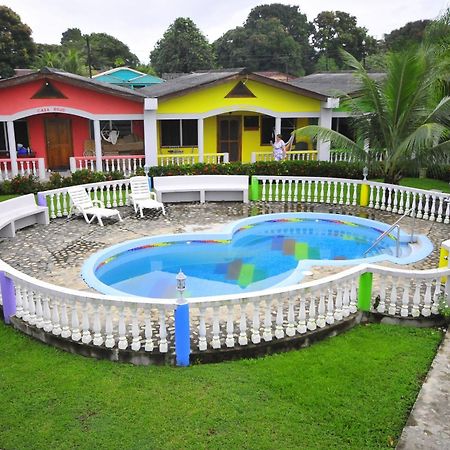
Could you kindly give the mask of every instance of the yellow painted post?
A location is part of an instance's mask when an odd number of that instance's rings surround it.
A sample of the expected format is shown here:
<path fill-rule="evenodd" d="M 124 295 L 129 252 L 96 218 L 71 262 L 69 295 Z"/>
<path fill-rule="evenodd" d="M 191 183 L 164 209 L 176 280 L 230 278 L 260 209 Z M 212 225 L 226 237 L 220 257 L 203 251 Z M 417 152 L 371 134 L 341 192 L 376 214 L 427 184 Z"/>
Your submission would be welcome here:
<path fill-rule="evenodd" d="M 369 187 L 367 184 L 363 184 L 361 185 L 360 198 L 360 206 L 367 206 L 369 203 Z"/>
<path fill-rule="evenodd" d="M 441 244 L 440 253 L 439 264 L 439 268 L 448 267 L 450 266 L 449 262 L 450 244 L 450 240 L 446 240 Z M 441 277 L 441 283 L 446 283 L 446 281 L 447 277 Z"/>

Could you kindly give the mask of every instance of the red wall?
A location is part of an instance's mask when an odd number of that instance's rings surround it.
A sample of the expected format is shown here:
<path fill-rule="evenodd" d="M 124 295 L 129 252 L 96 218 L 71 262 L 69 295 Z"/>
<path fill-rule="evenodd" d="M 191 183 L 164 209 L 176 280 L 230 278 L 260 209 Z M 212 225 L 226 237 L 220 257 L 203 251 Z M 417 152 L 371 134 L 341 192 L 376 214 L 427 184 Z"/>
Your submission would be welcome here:
<path fill-rule="evenodd" d="M 143 101 L 133 101 L 107 94 L 100 93 L 89 89 L 74 86 L 56 81 L 50 80 L 50 83 L 61 91 L 68 98 L 56 99 L 31 99 L 43 85 L 44 80 L 39 80 L 17 86 L 0 89 L 0 115 L 7 115 L 30 109 L 39 109 L 48 106 L 55 106 L 78 109 L 95 114 L 143 114 Z"/>
<path fill-rule="evenodd" d="M 132 126 L 134 136 L 135 135 L 143 139 L 144 137 L 144 130 L 143 121 L 133 121 Z"/>
<path fill-rule="evenodd" d="M 83 156 L 84 146 L 85 140 L 89 139 L 89 120 L 81 117 L 62 114 L 41 114 L 39 115 L 31 116 L 27 118 L 28 131 L 31 149 L 35 152 L 36 156 L 46 158 L 46 146 L 45 123 L 45 119 L 50 117 L 61 118 L 66 118 L 70 119 L 72 127 L 72 140 L 74 156 Z"/>

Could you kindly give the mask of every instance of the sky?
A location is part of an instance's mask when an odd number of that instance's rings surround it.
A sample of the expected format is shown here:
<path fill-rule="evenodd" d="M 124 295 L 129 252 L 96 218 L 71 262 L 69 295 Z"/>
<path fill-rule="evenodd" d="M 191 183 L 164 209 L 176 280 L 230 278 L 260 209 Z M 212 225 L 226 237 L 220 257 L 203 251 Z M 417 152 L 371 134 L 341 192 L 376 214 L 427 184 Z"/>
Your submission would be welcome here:
<path fill-rule="evenodd" d="M 150 51 L 177 17 L 190 17 L 211 43 L 227 31 L 243 24 L 252 8 L 260 4 L 279 3 L 299 6 L 302 13 L 306 14 L 310 22 L 322 11 L 339 10 L 356 16 L 358 25 L 368 29 L 369 34 L 379 39 L 389 32 L 402 26 L 411 21 L 436 18 L 450 5 L 449 0 L 317 0 L 290 1 L 279 0 L 275 2 L 246 0 L 131 0 L 0 0 L 0 4 L 8 6 L 20 15 L 22 22 L 26 23 L 33 31 L 32 37 L 36 43 L 59 44 L 63 32 L 69 28 L 79 28 L 83 34 L 95 32 L 105 32 L 124 42 L 143 63 L 148 63 Z"/>

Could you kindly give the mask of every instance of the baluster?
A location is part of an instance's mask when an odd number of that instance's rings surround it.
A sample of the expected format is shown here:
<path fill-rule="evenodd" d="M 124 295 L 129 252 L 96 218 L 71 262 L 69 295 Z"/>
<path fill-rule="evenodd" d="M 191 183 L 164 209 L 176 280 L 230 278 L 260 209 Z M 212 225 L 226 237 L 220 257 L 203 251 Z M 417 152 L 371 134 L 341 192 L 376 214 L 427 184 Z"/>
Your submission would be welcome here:
<path fill-rule="evenodd" d="M 152 338 L 153 334 L 151 315 L 151 311 L 150 307 L 147 306 L 144 311 L 145 315 L 145 326 L 144 330 L 145 342 L 144 349 L 146 352 L 150 352 L 154 350 L 154 346 Z"/>
<path fill-rule="evenodd" d="M 279 295 L 277 301 L 277 311 L 276 318 L 275 337 L 278 339 L 283 339 L 285 335 L 283 327 L 283 300 L 281 296 L 282 295 Z"/>
<path fill-rule="evenodd" d="M 297 178 L 294 182 L 294 202 L 297 202 L 298 200 L 298 193 L 299 185 L 299 181 Z"/>
<path fill-rule="evenodd" d="M 288 292 L 288 317 L 287 315 L 288 324 L 286 330 L 286 334 L 289 338 L 295 335 L 295 321 L 294 304 L 294 300 L 292 296 Z"/>
<path fill-rule="evenodd" d="M 425 285 L 426 283 L 426 287 L 424 299 L 424 306 L 423 306 L 421 314 L 426 317 L 429 317 L 431 314 L 431 288 L 432 280 L 426 280 Z"/>
<path fill-rule="evenodd" d="M 399 190 L 400 197 L 399 200 L 399 207 L 398 212 L 399 214 L 403 214 L 404 212 L 403 206 L 404 204 L 404 190 Z"/>
<path fill-rule="evenodd" d="M 301 181 L 301 200 L 300 198 L 301 203 L 304 203 L 306 198 L 306 191 L 305 184 L 306 182 L 303 178 Z"/>
<path fill-rule="evenodd" d="M 436 195 L 432 195 L 432 202 L 429 219 L 431 221 L 435 221 L 436 206 L 436 202 L 437 198 Z"/>
<path fill-rule="evenodd" d="M 342 309 L 343 317 L 348 317 L 350 314 L 350 294 L 349 289 L 348 282 L 345 281 L 344 284 L 343 294 L 342 303 Z"/>
<path fill-rule="evenodd" d="M 394 198 L 395 196 L 395 192 L 393 188 L 389 187 L 388 188 L 388 198 L 386 207 L 386 211 L 390 211 L 389 212 L 393 210 L 392 207 L 392 195 L 394 191 Z"/>
<path fill-rule="evenodd" d="M 306 333 L 307 329 L 306 324 L 306 310 L 305 299 L 304 294 L 300 293 L 300 303 L 299 307 L 298 318 L 297 331 L 301 334 L 302 334 Z"/>
<path fill-rule="evenodd" d="M 138 308 L 136 305 L 135 308 L 132 318 L 131 330 L 132 338 L 131 349 L 134 351 L 139 351 L 141 347 L 140 332 L 138 321 Z"/>
<path fill-rule="evenodd" d="M 313 200 L 316 204 L 318 202 L 319 194 L 318 185 L 318 181 L 315 181 L 314 184 L 314 195 Z"/>
<path fill-rule="evenodd" d="M 336 181 L 332 181 L 331 183 L 333 190 L 333 204 L 337 204 L 338 203 L 339 193 L 339 183 Z"/>
<path fill-rule="evenodd" d="M 439 223 L 441 223 L 443 220 L 442 216 L 443 212 L 444 197 L 439 197 L 439 204 L 438 208 L 436 221 Z"/>
<path fill-rule="evenodd" d="M 72 327 L 71 339 L 76 342 L 77 342 L 82 339 L 81 338 L 81 330 L 80 330 L 77 306 L 75 302 L 72 304 L 71 311 L 71 322 L 72 324 L 71 329 Z"/>
<path fill-rule="evenodd" d="M 101 325 L 100 318 L 99 305 L 96 304 L 94 307 L 93 329 L 93 344 L 97 346 L 99 346 L 103 344 L 103 338 L 101 334 Z"/>
<path fill-rule="evenodd" d="M 29 320 L 30 315 L 29 304 L 29 294 L 28 289 L 24 287 L 23 289 L 22 287 L 22 299 L 23 307 L 22 320 L 26 322 L 30 321 Z"/>
<path fill-rule="evenodd" d="M 325 296 L 323 290 L 319 290 L 319 300 L 318 311 L 317 322 L 316 320 L 317 327 L 321 328 L 325 327 L 326 323 L 325 312 Z"/>
<path fill-rule="evenodd" d="M 253 318 L 252 322 L 251 339 L 252 343 L 257 344 L 259 344 L 261 340 L 260 332 L 259 330 L 260 326 L 259 309 L 259 303 L 254 303 L 253 306 Z"/>
<path fill-rule="evenodd" d="M 334 307 L 333 294 L 333 290 L 330 288 L 328 288 L 327 307 L 326 323 L 329 324 L 333 324 L 335 320 L 334 317 Z"/>
<path fill-rule="evenodd" d="M 351 195 L 351 204 L 354 206 L 358 205 L 357 204 L 357 194 L 358 184 L 356 183 L 352 183 L 351 186 L 353 188 L 353 192 Z"/>
<path fill-rule="evenodd" d="M 264 322 L 263 337 L 264 341 L 268 342 L 272 340 L 272 326 L 271 305 L 271 297 L 268 297 L 265 302 L 265 309 Z"/>
<path fill-rule="evenodd" d="M 49 332 L 51 332 L 53 328 L 53 324 L 51 318 L 51 312 L 49 302 L 50 304 L 50 300 L 48 296 L 43 297 L 43 327 L 44 331 Z"/>
<path fill-rule="evenodd" d="M 439 278 L 438 277 L 435 281 L 435 287 L 432 302 L 431 309 L 431 313 L 435 315 L 439 313 L 438 309 L 440 297 L 441 295 L 441 283 Z"/>
<path fill-rule="evenodd" d="M 420 219 L 421 218 L 423 217 L 423 212 L 422 214 L 423 206 L 423 195 L 420 193 L 417 194 L 419 200 L 418 201 L 417 212 L 416 217 Z M 415 201 L 414 202 L 415 204 Z"/>
<path fill-rule="evenodd" d="M 308 318 L 306 326 L 308 330 L 312 331 L 316 329 L 317 328 L 316 319 L 316 309 L 314 293 L 313 292 L 310 296 L 309 309 L 308 314 Z"/>
<path fill-rule="evenodd" d="M 14 285 L 15 289 L 16 299 L 16 311 L 15 316 L 18 318 L 22 318 L 23 314 L 23 303 L 22 290 L 20 286 L 16 282 Z"/>
<path fill-rule="evenodd" d="M 410 191 L 406 191 L 406 197 L 405 201 L 404 210 L 405 212 L 411 209 L 410 205 L 411 199 L 411 193 Z M 415 213 L 414 209 L 409 215 L 415 214 Z"/>
<path fill-rule="evenodd" d="M 268 201 L 273 201 L 272 190 L 272 186 L 273 180 L 271 179 L 268 180 L 269 185 L 268 194 Z"/>
<path fill-rule="evenodd" d="M 161 353 L 167 353 L 168 351 L 167 333 L 165 312 L 166 314 L 165 307 L 163 306 L 158 309 L 159 313 L 159 328 L 160 340 L 159 349 Z"/>
<path fill-rule="evenodd" d="M 233 312 L 233 308 L 231 304 L 227 305 L 227 321 L 226 328 L 227 334 L 225 344 L 226 342 L 226 347 L 230 348 L 234 347 L 235 343 L 234 334 L 234 327 Z"/>
<path fill-rule="evenodd" d="M 335 303 L 335 308 L 334 317 L 336 321 L 338 321 L 342 320 L 343 316 L 342 309 L 342 287 L 338 283 L 337 287 L 337 291 Z"/>
<path fill-rule="evenodd" d="M 114 208 L 118 206 L 117 200 L 118 192 L 118 186 L 119 185 L 115 184 L 114 185 L 110 187 L 112 196 L 112 205 Z"/>
<path fill-rule="evenodd" d="M 206 331 L 205 316 L 205 308 L 206 307 L 202 306 L 199 309 L 199 340 L 198 347 L 200 351 L 203 351 L 207 349 Z"/>
<path fill-rule="evenodd" d="M 413 297 L 413 304 L 411 312 L 412 317 L 419 317 L 420 315 L 419 304 L 420 306 L 420 295 L 421 281 L 416 279 L 415 282 L 415 289 Z"/>
<path fill-rule="evenodd" d="M 331 203 L 331 194 L 332 186 L 333 186 L 332 182 L 328 180 L 324 180 L 324 183 L 326 183 L 327 190 L 326 199 L 326 203 L 329 204 Z"/>
<path fill-rule="evenodd" d="M 88 306 L 86 303 L 83 305 L 82 312 L 82 339 L 81 339 L 84 344 L 88 344 L 90 343 L 92 339 L 89 327 L 89 319 Z"/>
<path fill-rule="evenodd" d="M 288 180 L 288 186 L 287 199 L 290 203 L 292 200 L 292 180 Z"/>
<path fill-rule="evenodd" d="M 221 347 L 220 338 L 220 326 L 219 309 L 216 305 L 214 308 L 213 306 L 213 321 L 212 332 L 213 334 L 211 343 L 211 347 L 215 349 L 219 349 Z"/>
<path fill-rule="evenodd" d="M 262 182 L 262 201 L 265 201 L 266 199 L 266 179 L 263 179 Z"/>
<path fill-rule="evenodd" d="M 373 203 L 374 197 L 374 187 L 375 186 L 371 185 L 369 187 L 369 202 L 368 206 L 369 208 L 373 208 L 374 206 L 374 201 Z"/>
<path fill-rule="evenodd" d="M 58 193 L 55 198 L 56 202 L 56 216 L 58 217 L 62 217 L 61 201 L 60 198 L 61 194 L 59 193 Z"/>
<path fill-rule="evenodd" d="M 380 209 L 382 210 L 386 210 L 386 188 L 387 187 L 383 186 L 381 188 L 381 204 Z M 390 189 L 389 192 L 390 194 Z"/>
<path fill-rule="evenodd" d="M 61 193 L 62 199 L 62 206 L 63 216 L 68 216 L 68 198 L 66 193 Z"/>
<path fill-rule="evenodd" d="M 43 328 L 44 322 L 43 317 L 42 298 L 40 294 L 36 292 L 36 319 L 35 326 L 38 328 Z"/>
<path fill-rule="evenodd" d="M 430 196 L 427 194 L 425 194 L 425 204 L 422 218 L 426 220 L 430 219 L 429 218 L 429 210 Z"/>
<path fill-rule="evenodd" d="M 339 182 L 339 189 L 340 193 L 339 198 L 339 203 L 340 205 L 344 204 L 344 199 L 345 187 L 345 183 L 341 182 Z"/>
<path fill-rule="evenodd" d="M 240 346 L 241 345 L 248 345 L 247 332 L 247 326 L 246 309 L 247 305 L 241 303 L 241 311 L 239 327 L 240 331 L 238 341 Z"/>
<path fill-rule="evenodd" d="M 392 286 L 390 294 L 389 305 L 388 312 L 391 316 L 396 314 L 397 304 L 397 287 L 398 279 L 393 277 L 392 282 Z"/>
<path fill-rule="evenodd" d="M 275 182 L 275 201 L 279 201 L 279 179 L 276 179 Z"/>
<path fill-rule="evenodd" d="M 309 180 L 307 180 L 307 202 L 310 203 L 312 199 L 312 182 Z"/>
<path fill-rule="evenodd" d="M 375 209 L 380 209 L 380 186 L 377 185 L 376 188 L 375 206 Z"/>
<path fill-rule="evenodd" d="M 52 302 L 52 326 L 53 324 L 52 334 L 57 335 L 57 336 L 61 335 L 62 330 L 61 327 L 59 311 L 59 305 L 56 299 L 55 298 Z"/>
<path fill-rule="evenodd" d="M 119 313 L 118 332 L 118 347 L 120 350 L 124 350 L 128 347 L 128 343 L 126 335 L 125 311 L 125 308 L 122 306 L 120 309 Z"/>
<path fill-rule="evenodd" d="M 111 186 L 104 186 L 105 191 L 104 192 L 102 187 L 101 191 L 103 194 L 103 191 L 106 197 L 106 206 L 107 208 L 111 208 L 112 204 L 112 202 Z"/>
<path fill-rule="evenodd" d="M 69 326 L 69 322 L 67 310 L 67 306 L 66 301 L 62 298 L 61 305 L 61 337 L 65 338 L 69 338 L 71 334 Z"/>
<path fill-rule="evenodd" d="M 325 196 L 325 192 L 326 182 L 323 180 L 319 180 L 320 190 L 320 195 L 319 200 L 322 204 L 324 202 L 326 197 Z"/>
<path fill-rule="evenodd" d="M 393 206 L 392 211 L 393 213 L 397 213 L 398 211 L 398 197 L 397 199 L 398 193 L 398 191 L 395 187 L 394 189 L 393 202 Z"/>
<path fill-rule="evenodd" d="M 28 323 L 31 325 L 35 325 L 37 319 L 36 318 L 36 312 L 35 299 L 36 293 L 32 291 L 28 291 L 28 306 L 29 310 Z"/>
<path fill-rule="evenodd" d="M 402 303 L 400 313 L 401 317 L 407 317 L 409 312 L 408 310 L 409 302 L 410 282 L 409 278 L 404 280 L 403 288 Z"/>
<path fill-rule="evenodd" d="M 382 276 L 381 275 L 380 282 L 380 292 L 379 296 L 380 298 L 379 303 L 376 309 L 379 313 L 384 313 L 386 308 L 385 300 L 386 298 L 386 277 Z"/>
<path fill-rule="evenodd" d="M 285 188 L 286 180 L 283 179 L 282 181 L 281 188 L 281 201 L 284 202 L 285 200 Z"/>
<path fill-rule="evenodd" d="M 350 283 L 351 283 L 350 292 L 350 296 L 349 313 L 353 313 L 357 312 L 357 294 L 356 283 L 354 278 L 352 278 Z"/>
<path fill-rule="evenodd" d="M 449 224 L 450 222 L 450 201 L 447 201 L 446 213 L 445 214 L 444 224 Z"/>

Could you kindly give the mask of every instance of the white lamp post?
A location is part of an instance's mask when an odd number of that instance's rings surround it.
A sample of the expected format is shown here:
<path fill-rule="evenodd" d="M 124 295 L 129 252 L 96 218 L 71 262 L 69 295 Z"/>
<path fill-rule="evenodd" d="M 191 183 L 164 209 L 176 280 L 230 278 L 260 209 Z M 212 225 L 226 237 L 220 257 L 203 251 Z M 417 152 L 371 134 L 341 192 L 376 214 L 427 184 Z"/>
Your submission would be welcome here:
<path fill-rule="evenodd" d="M 186 284 L 186 278 L 187 278 L 184 273 L 180 270 L 178 274 L 177 273 L 176 280 L 177 284 L 176 288 L 179 293 L 179 297 L 177 301 L 177 304 L 184 304 L 185 302 L 184 297 L 183 299 L 183 294 L 185 290 Z"/>
<path fill-rule="evenodd" d="M 367 181 L 367 178 L 369 171 L 367 166 L 363 168 L 363 180 L 366 181 Z"/>

